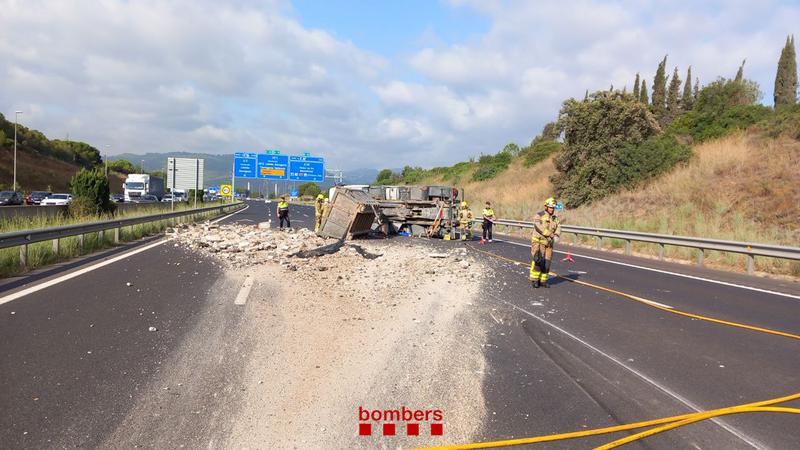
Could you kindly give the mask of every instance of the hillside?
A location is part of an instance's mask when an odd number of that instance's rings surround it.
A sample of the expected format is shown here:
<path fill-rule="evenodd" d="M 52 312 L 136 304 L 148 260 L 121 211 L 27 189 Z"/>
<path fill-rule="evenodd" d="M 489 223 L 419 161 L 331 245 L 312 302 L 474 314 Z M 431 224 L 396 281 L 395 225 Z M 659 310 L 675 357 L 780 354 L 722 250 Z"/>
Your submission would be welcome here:
<path fill-rule="evenodd" d="M 650 232 L 780 244 L 796 246 L 800 239 L 800 140 L 788 137 L 766 138 L 755 131 L 737 133 L 696 145 L 691 160 L 633 190 L 625 190 L 584 206 L 561 212 L 562 219 L 569 224 Z M 524 168 L 520 160 L 515 160 L 508 169 L 491 180 L 456 184 L 464 190 L 474 212 L 479 212 L 484 201 L 491 200 L 498 217 L 528 220 L 541 209 L 541 201 L 554 194 L 550 177 L 556 172 L 551 158 L 529 168 Z M 760 269 L 800 274 L 800 265 L 763 260 L 756 260 Z M 711 253 L 706 262 L 712 264 L 728 264 L 742 267 L 740 257 L 732 256 L 723 257 Z M 692 259 L 695 252 L 673 248 L 667 251 L 668 256 Z M 422 184 L 442 184 L 447 182 L 440 177 L 427 177 Z M 638 251 L 647 253 L 655 250 L 643 244 L 633 247 Z M 470 172 L 464 172 L 463 180 L 470 180 Z"/>
<path fill-rule="evenodd" d="M 83 168 L 81 164 L 69 162 L 50 155 L 39 153 L 18 145 L 17 162 L 17 181 L 21 191 L 27 192 L 38 190 L 50 190 L 54 192 L 69 192 L 69 183 L 73 175 Z M 5 145 L 0 147 L 0 189 L 10 189 L 13 181 L 13 139 L 8 146 L 8 141 Z M 111 173 L 110 189 L 112 193 L 121 193 L 124 179 L 117 174 Z"/>

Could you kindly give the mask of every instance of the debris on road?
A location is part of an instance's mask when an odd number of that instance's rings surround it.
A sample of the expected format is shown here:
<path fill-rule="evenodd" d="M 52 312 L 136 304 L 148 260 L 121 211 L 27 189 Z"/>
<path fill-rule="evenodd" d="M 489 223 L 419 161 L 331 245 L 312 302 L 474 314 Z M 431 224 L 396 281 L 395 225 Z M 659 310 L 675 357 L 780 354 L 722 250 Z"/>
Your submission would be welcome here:
<path fill-rule="evenodd" d="M 150 326 L 148 330 L 150 332 L 154 332 L 158 331 L 156 327 L 152 326 Z"/>

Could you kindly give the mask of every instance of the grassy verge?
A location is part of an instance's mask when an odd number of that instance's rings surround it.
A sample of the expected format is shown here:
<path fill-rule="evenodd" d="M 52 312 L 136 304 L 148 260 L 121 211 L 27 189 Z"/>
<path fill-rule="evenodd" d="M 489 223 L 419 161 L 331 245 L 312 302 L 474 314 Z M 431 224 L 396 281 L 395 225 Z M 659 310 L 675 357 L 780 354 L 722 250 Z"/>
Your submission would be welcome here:
<path fill-rule="evenodd" d="M 16 275 L 57 262 L 66 260 L 102 249 L 114 246 L 114 230 L 84 234 L 82 246 L 80 236 L 74 236 L 63 238 L 58 241 L 58 252 L 55 251 L 53 241 L 47 241 L 35 243 L 28 245 L 27 264 L 24 268 L 20 262 L 20 247 L 0 249 L 0 278 Z M 198 215 L 193 219 L 188 216 L 139 224 L 121 228 L 119 238 L 121 242 L 128 242 L 163 232 L 168 227 L 193 220 L 205 220 L 220 215 L 219 211 L 214 211 Z M 41 227 L 45 227 L 99 221 L 96 217 L 67 220 L 63 218 L 61 222 L 42 219 L 33 222 Z M 150 208 L 143 208 L 122 216 L 114 216 L 118 218 L 128 218 L 165 212 L 161 210 L 156 211 Z M 180 210 L 192 209 L 187 205 L 183 205 Z M 30 229 L 31 219 L 26 219 L 30 227 L 17 229 Z M 202 206 L 214 206 L 207 203 Z"/>
<path fill-rule="evenodd" d="M 796 199 L 800 198 L 800 141 L 786 138 L 765 139 L 751 133 L 741 132 L 695 146 L 695 155 L 692 160 L 634 190 L 620 192 L 586 206 L 561 212 L 562 219 L 566 224 L 604 228 L 794 246 L 800 241 L 800 213 Z M 547 178 L 554 170 L 547 160 L 526 171 L 521 167 L 514 166 L 491 183 L 484 183 L 466 189 L 467 197 L 494 200 L 498 217 L 529 221 L 541 207 L 541 201 L 552 194 L 552 186 Z M 756 271 L 800 277 L 800 262 L 761 257 L 756 257 Z M 706 252 L 704 261 L 707 266 L 743 271 L 746 266 L 745 256 L 731 253 Z M 664 257 L 689 262 L 697 261 L 697 250 L 666 246 Z M 633 252 L 641 255 L 658 256 L 659 248 L 656 244 L 632 243 Z M 625 242 L 605 239 L 603 249 L 624 252 Z M 595 247 L 594 237 L 581 237 L 577 244 Z M 482 206 L 473 202 L 474 211 Z M 571 235 L 564 242 L 573 242 Z"/>

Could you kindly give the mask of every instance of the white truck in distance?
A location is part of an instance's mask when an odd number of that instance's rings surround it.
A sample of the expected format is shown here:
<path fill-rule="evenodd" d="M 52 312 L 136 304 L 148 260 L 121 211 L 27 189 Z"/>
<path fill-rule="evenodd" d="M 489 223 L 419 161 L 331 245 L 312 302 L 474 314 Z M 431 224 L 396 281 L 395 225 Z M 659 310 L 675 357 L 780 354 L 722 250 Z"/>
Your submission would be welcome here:
<path fill-rule="evenodd" d="M 126 179 L 123 185 L 124 191 L 124 200 L 127 202 L 134 202 L 145 195 L 154 195 L 160 200 L 164 195 L 164 180 L 160 178 L 152 176 L 148 174 L 129 174 Z"/>

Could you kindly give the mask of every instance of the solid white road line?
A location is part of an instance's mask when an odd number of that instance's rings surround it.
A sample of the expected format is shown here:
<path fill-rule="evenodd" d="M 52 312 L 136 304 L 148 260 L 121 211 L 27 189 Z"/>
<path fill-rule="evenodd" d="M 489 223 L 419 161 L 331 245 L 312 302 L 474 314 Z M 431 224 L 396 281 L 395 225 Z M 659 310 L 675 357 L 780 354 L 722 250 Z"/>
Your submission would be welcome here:
<path fill-rule="evenodd" d="M 501 301 L 535 319 L 551 327 L 622 367 L 644 381 L 696 412 L 700 412 L 704 410 L 689 400 L 665 386 L 656 381 L 615 357 L 603 351 L 579 337 L 535 314 L 506 301 L 502 300 Z M 712 418 L 711 420 L 724 429 L 734 435 L 754 448 L 762 449 L 767 447 L 720 419 L 716 418 Z"/>
<path fill-rule="evenodd" d="M 571 255 L 584 258 L 613 264 L 670 275 L 732 287 L 744 289 L 773 295 L 796 299 L 800 300 L 800 296 L 791 294 L 748 286 L 701 277 L 658 269 L 611 260 L 570 252 Z M 502 240 L 496 239 L 496 241 L 524 247 L 530 248 L 530 245 L 520 243 L 507 240 Z M 558 251 L 553 253 L 565 254 L 568 252 Z"/>
<path fill-rule="evenodd" d="M 0 305 L 4 304 L 55 285 L 68 280 L 121 260 L 163 244 L 169 241 L 169 239 L 162 239 L 154 243 L 129 251 L 117 256 L 52 279 L 16 292 L 0 297 Z M 213 221 L 210 223 L 215 223 L 247 209 L 247 207 Z"/>
<path fill-rule="evenodd" d="M 245 207 L 232 213 L 222 217 L 209 222 L 213 224 L 228 218 L 232 216 L 240 213 L 248 209 L 250 206 L 248 203 Z"/>
<path fill-rule="evenodd" d="M 234 303 L 236 305 L 245 305 L 250 292 L 254 283 L 254 278 L 249 276 L 245 280 L 236 297 Z"/>
<path fill-rule="evenodd" d="M 0 305 L 17 299 L 84 274 L 113 263 L 127 258 L 134 255 L 145 251 L 168 242 L 168 239 L 163 239 L 159 241 L 130 251 L 109 259 L 44 282 L 2 297 L 0 297 Z"/>

